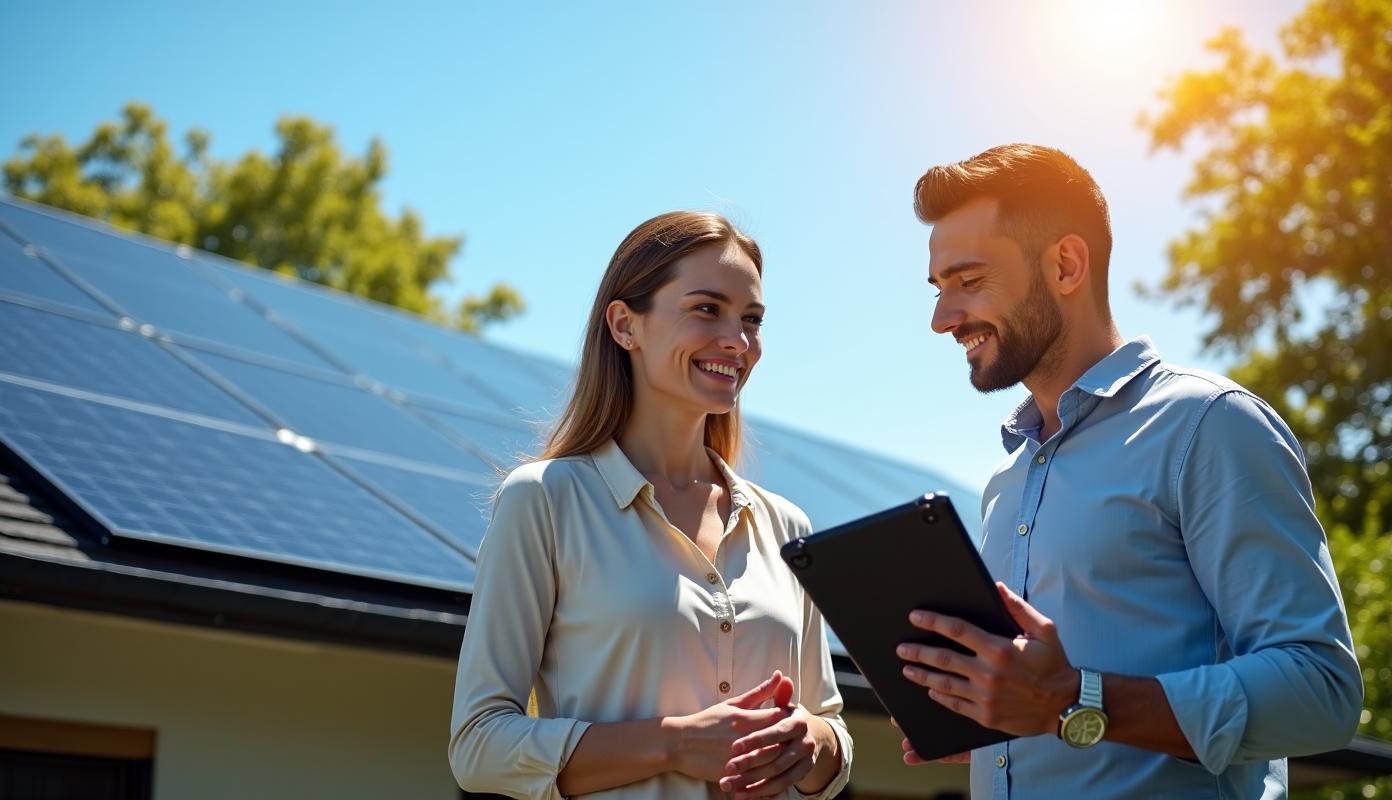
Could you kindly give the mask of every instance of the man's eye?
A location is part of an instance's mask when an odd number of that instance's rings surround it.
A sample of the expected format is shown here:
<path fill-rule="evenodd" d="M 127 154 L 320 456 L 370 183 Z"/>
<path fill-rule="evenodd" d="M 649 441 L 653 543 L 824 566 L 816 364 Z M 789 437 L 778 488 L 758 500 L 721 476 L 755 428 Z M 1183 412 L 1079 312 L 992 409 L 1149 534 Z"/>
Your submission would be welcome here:
<path fill-rule="evenodd" d="M 964 288 L 971 288 L 980 283 L 981 279 L 980 277 L 969 277 L 961 279 L 960 286 Z"/>

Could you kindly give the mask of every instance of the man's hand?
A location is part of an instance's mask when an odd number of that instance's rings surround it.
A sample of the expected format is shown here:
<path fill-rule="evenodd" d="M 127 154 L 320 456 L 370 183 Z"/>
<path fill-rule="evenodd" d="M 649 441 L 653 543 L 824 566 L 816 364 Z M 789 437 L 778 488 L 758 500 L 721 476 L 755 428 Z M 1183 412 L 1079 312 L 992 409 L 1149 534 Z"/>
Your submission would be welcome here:
<path fill-rule="evenodd" d="M 901 746 L 904 752 L 903 757 L 904 763 L 908 765 L 917 765 L 931 763 L 944 763 L 969 765 L 971 760 L 971 751 L 949 755 L 936 759 L 925 759 L 919 756 L 908 739 L 904 738 L 901 742 Z M 889 720 L 895 728 L 899 728 L 897 721 L 892 715 Z"/>
<path fill-rule="evenodd" d="M 998 581 L 997 586 L 1007 609 L 1024 634 L 1011 639 L 990 634 L 960 619 L 922 610 L 911 612 L 910 621 L 917 628 L 942 635 L 968 648 L 974 655 L 964 655 L 954 650 L 909 643 L 900 644 L 897 653 L 904 660 L 933 668 L 905 665 L 903 674 L 911 681 L 929 689 L 930 698 L 952 711 L 972 719 L 983 726 L 1019 736 L 1057 734 L 1060 713 L 1078 699 L 1079 674 L 1069 662 L 1053 623 Z"/>

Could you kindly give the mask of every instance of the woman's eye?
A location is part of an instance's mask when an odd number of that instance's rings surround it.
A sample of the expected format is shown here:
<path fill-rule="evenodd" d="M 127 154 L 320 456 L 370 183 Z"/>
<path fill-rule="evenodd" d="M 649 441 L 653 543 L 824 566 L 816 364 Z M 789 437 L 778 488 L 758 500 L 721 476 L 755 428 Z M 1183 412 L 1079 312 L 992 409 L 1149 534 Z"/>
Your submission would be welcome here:
<path fill-rule="evenodd" d="M 764 323 L 764 317 L 757 315 L 748 315 L 743 319 L 748 323 L 756 327 L 761 327 Z"/>
<path fill-rule="evenodd" d="M 693 307 L 694 310 L 713 315 L 718 315 L 718 309 L 716 305 L 707 303 L 708 304 L 700 304 Z"/>

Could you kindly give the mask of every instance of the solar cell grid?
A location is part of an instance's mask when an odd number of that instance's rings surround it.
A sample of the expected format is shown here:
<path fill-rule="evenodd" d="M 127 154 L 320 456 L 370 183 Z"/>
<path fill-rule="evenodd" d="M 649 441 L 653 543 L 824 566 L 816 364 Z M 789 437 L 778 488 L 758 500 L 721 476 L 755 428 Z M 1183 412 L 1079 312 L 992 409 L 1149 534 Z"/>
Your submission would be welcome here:
<path fill-rule="evenodd" d="M 315 457 L 251 430 L 220 429 L 0 381 L 0 438 L 116 536 L 162 541 L 209 550 L 429 586 L 467 590 L 475 576 L 472 562 Z"/>
<path fill-rule="evenodd" d="M 57 303 L 110 317 L 115 315 L 40 258 L 36 247 L 23 245 L 0 230 L 0 290 Z"/>
<path fill-rule="evenodd" d="M 0 328 L 5 343 L 0 349 L 0 371 L 94 392 L 248 424 L 265 426 L 263 421 L 235 399 L 205 379 L 158 344 L 136 332 L 0 301 Z"/>
<path fill-rule="evenodd" d="M 487 474 L 492 468 L 468 450 L 454 444 L 427 424 L 386 399 L 348 381 L 322 372 L 318 378 L 286 371 L 208 352 L 185 349 L 194 359 L 210 368 L 268 409 L 295 432 L 322 442 L 370 450 L 465 471 Z"/>
<path fill-rule="evenodd" d="M 62 264 L 101 290 L 139 322 L 323 368 L 331 365 L 281 329 L 230 296 L 227 291 L 197 272 L 173 247 L 115 234 L 57 213 L 39 210 L 0 200 L 0 218 L 28 242 L 35 243 Z"/>
<path fill-rule="evenodd" d="M 518 407 L 536 411 L 551 398 L 552 389 L 545 380 L 533 374 L 520 357 L 484 343 L 467 334 L 447 330 L 399 312 L 317 286 L 296 284 L 278 277 L 199 256 L 199 264 L 306 333 L 355 370 L 406 392 L 497 412 L 509 412 Z"/>
<path fill-rule="evenodd" d="M 447 475 L 439 473 L 411 470 L 350 457 L 331 456 L 372 485 L 387 493 L 472 554 L 476 554 L 485 530 L 492 493 L 501 477 Z"/>

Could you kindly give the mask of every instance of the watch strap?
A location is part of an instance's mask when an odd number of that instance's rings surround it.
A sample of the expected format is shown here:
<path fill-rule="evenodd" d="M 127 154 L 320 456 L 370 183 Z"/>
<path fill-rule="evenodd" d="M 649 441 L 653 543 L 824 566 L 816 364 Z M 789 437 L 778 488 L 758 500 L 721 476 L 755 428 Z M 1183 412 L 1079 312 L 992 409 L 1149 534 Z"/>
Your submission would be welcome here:
<path fill-rule="evenodd" d="M 1103 706 L 1103 685 L 1100 673 L 1080 667 L 1080 693 L 1078 703 L 1084 706 L 1101 710 Z"/>

